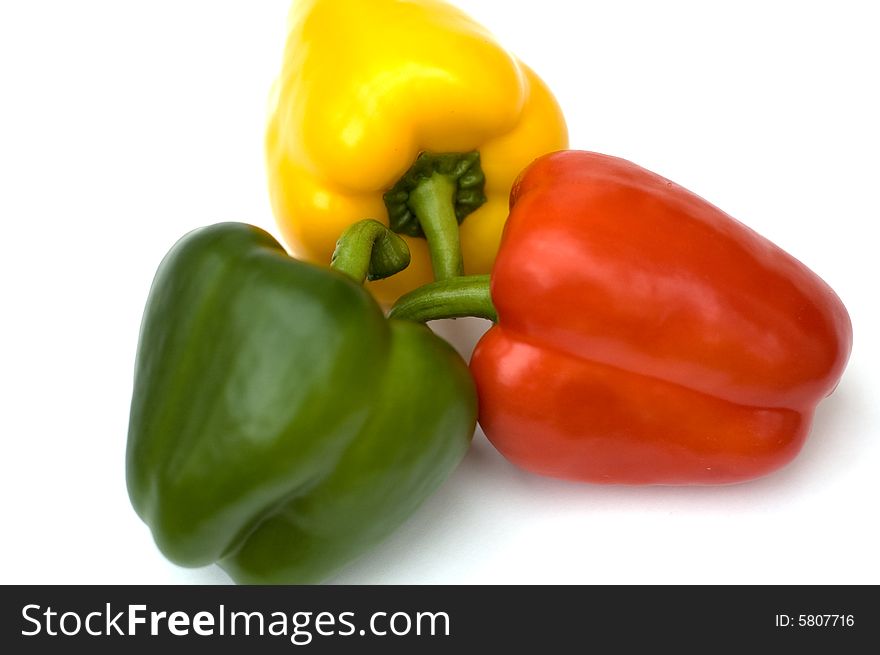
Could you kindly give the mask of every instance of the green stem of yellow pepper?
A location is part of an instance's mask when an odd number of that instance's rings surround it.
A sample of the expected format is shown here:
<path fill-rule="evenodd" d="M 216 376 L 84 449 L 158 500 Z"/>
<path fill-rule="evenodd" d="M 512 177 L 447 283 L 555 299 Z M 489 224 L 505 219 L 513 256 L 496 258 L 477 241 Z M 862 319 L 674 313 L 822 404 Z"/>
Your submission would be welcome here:
<path fill-rule="evenodd" d="M 454 209 L 455 181 L 444 175 L 435 172 L 432 176 L 421 183 L 409 194 L 408 204 L 418 218 L 429 247 L 435 279 L 440 280 L 463 275 L 463 265 L 458 224 Z"/>
<path fill-rule="evenodd" d="M 413 165 L 384 196 L 391 230 L 411 236 L 427 238 L 435 279 L 442 280 L 460 276 L 464 273 L 458 226 L 465 217 L 485 202 L 486 198 L 484 194 L 485 178 L 482 171 L 478 152 L 463 153 L 422 153 Z"/>

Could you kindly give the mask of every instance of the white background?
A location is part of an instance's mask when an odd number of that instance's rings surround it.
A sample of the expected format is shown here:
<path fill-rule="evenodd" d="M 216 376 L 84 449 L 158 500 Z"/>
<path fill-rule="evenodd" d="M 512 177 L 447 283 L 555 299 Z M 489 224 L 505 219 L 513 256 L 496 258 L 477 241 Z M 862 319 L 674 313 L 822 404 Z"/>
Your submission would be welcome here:
<path fill-rule="evenodd" d="M 818 411 L 812 436 L 794 464 L 763 480 L 723 488 L 626 488 L 583 485 L 538 478 L 511 467 L 478 432 L 473 449 L 446 485 L 393 537 L 332 580 L 347 583 L 880 583 L 877 503 L 880 498 L 880 417 L 876 395 L 880 324 L 877 301 L 880 158 L 877 21 L 870 2 L 605 2 L 460 0 L 460 5 L 494 30 L 500 41 L 535 68 L 553 88 L 568 117 L 572 145 L 628 158 L 690 188 L 769 237 L 810 266 L 836 289 L 851 313 L 856 337 L 852 359 L 838 390 Z M 1 583 L 224 583 L 230 580 L 216 567 L 185 571 L 165 561 L 129 505 L 124 484 L 124 454 L 133 361 L 141 312 L 155 268 L 170 244 L 191 228 L 223 220 L 242 220 L 276 231 L 267 201 L 262 144 L 267 92 L 280 60 L 288 1 L 12 2 L 0 3 L 0 307 L 0 423 Z M 467 352 L 483 325 L 477 320 L 440 328 Z"/>

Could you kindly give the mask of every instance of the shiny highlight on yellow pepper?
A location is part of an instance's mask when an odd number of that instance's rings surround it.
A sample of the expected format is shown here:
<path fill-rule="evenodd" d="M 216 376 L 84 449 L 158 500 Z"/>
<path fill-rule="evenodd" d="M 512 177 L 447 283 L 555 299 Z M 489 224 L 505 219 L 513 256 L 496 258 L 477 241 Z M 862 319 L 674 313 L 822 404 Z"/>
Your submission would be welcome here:
<path fill-rule="evenodd" d="M 461 11 L 439 0 L 300 0 L 293 5 L 282 69 L 273 91 L 266 140 L 267 165 L 272 206 L 283 233 L 295 256 L 328 265 L 338 237 L 348 225 L 368 217 L 389 224 L 383 196 L 406 172 L 422 152 L 478 152 L 485 177 L 486 202 L 464 220 L 459 231 L 466 274 L 486 273 L 491 269 L 507 214 L 509 190 L 518 173 L 539 155 L 567 147 L 567 130 L 560 108 L 543 82 L 528 68 L 496 43 L 488 31 Z M 410 267 L 397 276 L 369 285 L 380 300 L 388 302 L 433 278 L 426 240 L 405 236 L 413 256 Z"/>

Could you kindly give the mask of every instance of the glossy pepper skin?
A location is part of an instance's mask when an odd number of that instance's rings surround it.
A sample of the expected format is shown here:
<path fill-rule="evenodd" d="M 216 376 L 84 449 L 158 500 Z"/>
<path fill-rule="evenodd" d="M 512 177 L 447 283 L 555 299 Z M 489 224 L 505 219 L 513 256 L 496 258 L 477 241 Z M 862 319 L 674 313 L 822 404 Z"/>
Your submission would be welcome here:
<path fill-rule="evenodd" d="M 852 348 L 850 317 L 836 294 L 802 263 L 693 193 L 627 161 L 594 153 L 570 151 L 544 156 L 527 169 L 512 191 L 510 215 L 490 285 L 499 321 L 479 342 L 470 365 L 478 386 L 481 424 L 491 442 L 512 462 L 540 474 L 599 483 L 722 484 L 765 475 L 790 461 L 804 444 L 816 405 L 836 387 Z"/>
<path fill-rule="evenodd" d="M 320 581 L 388 535 L 445 479 L 467 450 L 476 420 L 475 391 L 465 363 L 450 346 L 419 324 L 387 320 L 368 292 L 344 275 L 289 258 L 275 239 L 256 227 L 231 222 L 197 230 L 177 243 L 161 264 L 150 293 L 140 334 L 127 451 L 127 484 L 133 507 L 149 526 L 160 549 L 170 560 L 189 567 L 217 562 L 239 583 L 303 583 Z"/>
<path fill-rule="evenodd" d="M 296 256 L 317 263 L 327 262 L 338 234 L 350 223 L 369 217 L 389 224 L 383 194 L 393 187 L 423 151 L 435 153 L 479 151 L 486 182 L 486 202 L 461 224 L 461 244 L 467 273 L 487 273 L 491 269 L 506 215 L 510 187 L 519 172 L 537 156 L 567 146 L 567 130 L 559 107 L 543 82 L 527 67 L 496 44 L 488 31 L 456 8 L 435 0 L 299 0 L 293 4 L 282 70 L 273 91 L 266 139 L 267 167 L 272 206 L 286 241 Z M 425 239 L 406 237 L 413 263 L 399 275 L 368 285 L 381 301 L 391 302 L 404 292 L 433 279 Z"/>

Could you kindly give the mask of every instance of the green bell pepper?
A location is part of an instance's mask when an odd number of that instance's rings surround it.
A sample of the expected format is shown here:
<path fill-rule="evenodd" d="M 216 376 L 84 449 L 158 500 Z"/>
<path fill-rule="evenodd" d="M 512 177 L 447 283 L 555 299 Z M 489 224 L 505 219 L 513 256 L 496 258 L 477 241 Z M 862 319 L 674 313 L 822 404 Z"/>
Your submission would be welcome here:
<path fill-rule="evenodd" d="M 320 581 L 383 539 L 408 517 L 448 476 L 467 451 L 476 421 L 476 392 L 464 361 L 446 342 L 418 323 L 388 319 L 360 283 L 396 272 L 408 263 L 408 250 L 401 239 L 373 220 L 351 226 L 340 242 L 331 271 L 290 258 L 270 234 L 246 224 L 227 223 L 196 230 L 179 241 L 162 261 L 147 300 L 138 349 L 127 447 L 127 483 L 132 506 L 151 529 L 158 547 L 172 561 L 189 567 L 217 562 L 239 583 L 308 583 Z"/>

